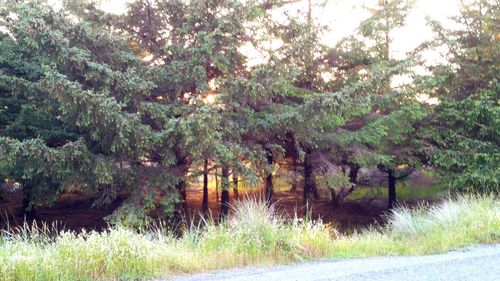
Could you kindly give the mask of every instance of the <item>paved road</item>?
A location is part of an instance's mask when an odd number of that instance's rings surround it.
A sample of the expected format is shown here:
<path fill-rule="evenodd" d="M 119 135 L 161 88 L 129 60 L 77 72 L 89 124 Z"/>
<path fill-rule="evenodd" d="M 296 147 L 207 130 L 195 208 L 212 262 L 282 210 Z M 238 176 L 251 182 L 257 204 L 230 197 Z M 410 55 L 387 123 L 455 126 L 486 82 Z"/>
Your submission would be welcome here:
<path fill-rule="evenodd" d="M 380 280 L 387 281 L 396 280 L 411 281 L 416 280 L 420 281 L 424 280 L 435 281 L 439 280 L 448 281 L 457 280 L 500 281 L 500 244 L 492 246 L 483 246 L 456 251 L 444 254 L 414 257 L 381 257 L 312 262 L 267 268 L 255 268 L 237 269 L 190 276 L 176 276 L 172 280 L 179 281 L 232 280 L 236 281 L 265 280 L 275 281 L 286 280 L 314 281 L 325 280 Z"/>

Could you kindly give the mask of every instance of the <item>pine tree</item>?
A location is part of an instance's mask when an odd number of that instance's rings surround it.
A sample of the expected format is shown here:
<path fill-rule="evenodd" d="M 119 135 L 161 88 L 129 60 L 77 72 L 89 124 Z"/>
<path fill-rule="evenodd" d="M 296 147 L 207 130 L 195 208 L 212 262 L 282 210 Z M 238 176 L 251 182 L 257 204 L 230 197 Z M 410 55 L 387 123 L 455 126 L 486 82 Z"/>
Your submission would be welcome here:
<path fill-rule="evenodd" d="M 275 145 L 281 147 L 284 151 L 283 155 L 291 155 L 295 158 L 300 158 L 303 166 L 304 184 L 304 204 L 306 216 L 310 215 L 313 197 L 318 197 L 317 192 L 316 174 L 321 164 L 317 160 L 326 159 L 336 163 L 340 162 L 338 152 L 342 145 L 339 139 L 339 129 L 353 119 L 369 112 L 370 108 L 370 102 L 369 95 L 364 95 L 372 86 L 372 81 L 361 81 L 349 84 L 331 83 L 325 79 L 323 74 L 329 74 L 336 73 L 338 65 L 331 62 L 328 58 L 331 48 L 320 43 L 320 38 L 324 27 L 316 25 L 312 18 L 313 4 L 310 0 L 309 7 L 302 17 L 289 17 L 287 22 L 271 25 L 270 32 L 271 39 L 277 39 L 282 41 L 282 46 L 274 50 L 268 50 L 269 64 L 274 67 L 273 73 L 278 73 L 283 82 L 280 90 L 276 91 L 267 106 L 273 130 L 276 134 L 274 139 L 269 139 Z"/>
<path fill-rule="evenodd" d="M 46 3 L 37 1 L 21 2 L 2 1 L 0 13 L 6 21 L 2 22 L 5 31 L 0 35 L 0 62 L 3 70 L 0 76 L 0 90 L 3 98 L 19 104 L 18 108 L 6 106 L 11 109 L 10 116 L 2 125 L 0 168 L 7 178 L 21 183 L 28 211 L 35 204 L 49 204 L 55 201 L 61 192 L 77 189 L 97 198 L 96 205 L 112 201 L 119 193 L 130 193 L 129 201 L 116 212 L 116 218 L 129 216 L 140 221 L 145 218 L 145 211 L 156 205 L 156 191 L 171 193 L 172 182 L 176 180 L 168 163 L 151 160 L 156 153 L 154 149 L 166 132 L 155 131 L 140 111 L 141 104 L 154 87 L 144 63 L 135 55 L 128 42 L 107 28 L 80 16 L 67 9 L 58 11 Z M 176 199 L 174 192 L 163 204 L 167 206 Z M 132 217 L 128 210 L 131 205 L 137 210 Z M 93 12 L 91 5 L 87 12 Z"/>
<path fill-rule="evenodd" d="M 404 26 L 406 17 L 411 10 L 412 2 L 399 0 L 381 0 L 370 11 L 372 15 L 359 25 L 359 38 L 353 37 L 341 43 L 337 58 L 343 55 L 341 63 L 345 66 L 339 74 L 351 83 L 367 79 L 372 81 L 371 95 L 373 106 L 370 113 L 344 127 L 348 132 L 345 137 L 351 148 L 358 150 L 348 162 L 358 166 L 362 165 L 375 166 L 387 174 L 388 188 L 388 207 L 392 208 L 396 200 L 396 181 L 407 176 L 416 168 L 421 166 L 422 156 L 422 142 L 419 137 L 419 130 L 427 113 L 425 106 L 417 100 L 417 90 L 411 85 L 392 85 L 394 80 L 402 76 L 413 77 L 414 66 L 419 62 L 418 49 L 401 59 L 394 58 L 391 52 L 393 31 Z"/>
<path fill-rule="evenodd" d="M 429 117 L 429 124 L 426 128 L 427 151 L 432 164 L 446 175 L 452 185 L 459 190 L 473 192 L 500 192 L 500 169 L 498 164 L 500 160 L 500 108 L 498 103 L 500 88 L 499 78 L 500 54 L 500 45 L 498 35 L 498 27 L 500 11 L 500 2 L 493 0 L 476 0 L 461 5 L 461 14 L 453 18 L 458 27 L 450 29 L 445 28 L 435 21 L 430 22 L 437 36 L 430 46 L 437 47 L 445 47 L 447 63 L 431 67 L 432 75 L 423 80 L 430 96 L 438 99 L 439 103 Z"/>

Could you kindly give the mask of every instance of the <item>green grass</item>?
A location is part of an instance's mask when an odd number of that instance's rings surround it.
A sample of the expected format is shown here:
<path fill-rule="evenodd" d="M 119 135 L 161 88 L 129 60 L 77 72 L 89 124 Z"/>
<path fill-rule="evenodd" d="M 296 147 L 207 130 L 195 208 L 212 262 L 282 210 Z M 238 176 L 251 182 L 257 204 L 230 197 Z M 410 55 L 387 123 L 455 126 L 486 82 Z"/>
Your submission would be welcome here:
<path fill-rule="evenodd" d="M 26 226 L 17 233 L 4 233 L 0 242 L 0 279 L 5 281 L 16 280 L 122 280 L 145 279 L 183 273 L 192 273 L 224 268 L 252 265 L 270 265 L 321 258 L 338 258 L 383 255 L 417 255 L 442 252 L 461 247 L 484 243 L 495 243 L 500 241 L 500 204 L 497 198 L 491 197 L 461 197 L 455 200 L 448 200 L 434 206 L 422 206 L 413 210 L 399 209 L 389 216 L 387 225 L 368 229 L 349 235 L 341 235 L 330 226 L 319 222 L 304 221 L 300 219 L 284 219 L 276 215 L 273 209 L 255 201 L 248 201 L 237 206 L 234 215 L 219 226 L 210 221 L 202 225 L 192 225 L 180 239 L 166 233 L 161 226 L 148 231 L 138 232 L 116 226 L 103 233 L 91 232 L 78 233 L 70 232 L 57 232 L 46 227 Z"/>
<path fill-rule="evenodd" d="M 448 186 L 444 183 L 440 183 L 427 187 L 415 187 L 410 185 L 404 184 L 397 184 L 397 196 L 398 200 L 405 201 L 427 199 L 432 200 L 436 200 L 442 198 L 446 196 L 448 192 Z M 360 200 L 370 198 L 387 198 L 388 191 L 387 186 L 375 186 L 371 187 L 359 186 L 349 195 L 348 199 L 353 200 Z"/>

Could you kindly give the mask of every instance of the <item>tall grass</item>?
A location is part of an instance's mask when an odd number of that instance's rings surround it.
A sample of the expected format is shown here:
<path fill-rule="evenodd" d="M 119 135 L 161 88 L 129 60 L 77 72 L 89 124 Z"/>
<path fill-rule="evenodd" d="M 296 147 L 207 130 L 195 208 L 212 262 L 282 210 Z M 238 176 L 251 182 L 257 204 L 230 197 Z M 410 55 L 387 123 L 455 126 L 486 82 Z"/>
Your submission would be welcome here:
<path fill-rule="evenodd" d="M 287 219 L 277 216 L 273 209 L 255 200 L 245 201 L 236 206 L 233 215 L 221 224 L 217 225 L 210 220 L 191 226 L 181 238 L 176 238 L 161 227 L 148 231 L 139 232 L 119 227 L 110 228 L 104 232 L 86 232 L 78 233 L 65 231 L 59 232 L 46 226 L 26 226 L 16 232 L 4 232 L 0 239 L 0 280 L 130 280 L 169 276 L 173 274 L 198 272 L 223 268 L 251 265 L 267 265 L 330 257 L 355 257 L 379 255 L 413 255 L 448 251 L 455 248 L 484 243 L 500 242 L 500 203 L 493 197 L 462 197 L 455 200 L 448 200 L 438 205 L 427 207 L 423 206 L 413 210 L 401 208 L 388 215 L 386 225 L 371 228 L 349 235 L 341 235 L 328 225 L 321 222 L 304 221 L 297 218 Z"/>

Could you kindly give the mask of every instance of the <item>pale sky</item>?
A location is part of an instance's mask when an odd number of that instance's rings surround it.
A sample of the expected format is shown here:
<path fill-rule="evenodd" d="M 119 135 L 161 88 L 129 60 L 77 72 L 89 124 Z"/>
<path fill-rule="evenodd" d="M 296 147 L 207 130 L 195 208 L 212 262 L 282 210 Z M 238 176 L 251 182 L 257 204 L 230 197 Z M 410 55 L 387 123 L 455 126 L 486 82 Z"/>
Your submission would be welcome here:
<path fill-rule="evenodd" d="M 430 17 L 435 20 L 439 21 L 446 26 L 450 26 L 451 22 L 449 18 L 459 13 L 459 0 L 415 0 L 415 6 L 406 19 L 406 26 L 392 32 L 391 56 L 396 59 L 404 58 L 405 54 L 415 48 L 424 41 L 432 39 L 433 34 L 428 26 L 426 26 L 426 17 Z M 364 7 L 369 7 L 374 5 L 378 0 L 313 0 L 313 15 L 317 23 L 328 26 L 329 30 L 322 38 L 322 43 L 328 45 L 334 45 L 337 41 L 354 33 L 359 23 L 370 15 Z M 100 8 L 105 11 L 118 14 L 125 12 L 127 3 L 134 0 L 97 0 L 100 4 Z M 248 56 L 247 66 L 262 63 L 263 59 L 256 50 L 249 46 L 243 46 L 240 50 Z M 431 51 L 424 54 L 427 64 L 433 64 L 443 62 L 442 56 L 437 51 Z M 303 11 L 307 10 L 307 0 L 301 0 L 301 2 L 288 6 L 287 11 L 292 15 L 297 11 Z M 396 86 L 410 82 L 406 77 L 396 77 L 393 82 Z M 281 14 L 285 10 L 274 12 L 273 16 L 278 20 L 285 17 Z M 61 0 L 48 0 L 56 6 L 60 6 Z M 424 72 L 425 67 L 420 67 L 415 71 Z M 321 3 L 327 3 L 320 6 L 315 4 Z"/>
<path fill-rule="evenodd" d="M 422 42 L 431 38 L 432 34 L 431 30 L 426 25 L 425 18 L 428 16 L 443 22 L 447 20 L 450 16 L 456 15 L 459 11 L 458 0 L 416 0 L 415 6 L 406 19 L 406 27 L 393 31 L 393 55 L 398 56 L 412 50 Z M 328 25 L 332 30 L 327 38 L 328 42 L 335 42 L 340 39 L 351 34 L 362 20 L 369 16 L 369 13 L 362 8 L 362 5 L 370 6 L 377 2 L 376 0 L 330 0 L 319 18 L 322 23 Z"/>
<path fill-rule="evenodd" d="M 406 53 L 412 50 L 424 41 L 432 39 L 433 35 L 429 27 L 426 26 L 426 17 L 430 17 L 441 22 L 446 25 L 450 23 L 449 17 L 459 14 L 459 0 L 415 0 L 415 6 L 406 19 L 406 26 L 392 32 L 393 43 L 391 47 L 391 56 L 398 59 L 404 57 Z M 328 26 L 330 30 L 323 35 L 322 42 L 327 45 L 333 45 L 339 40 L 354 33 L 357 27 L 361 21 L 369 16 L 369 13 L 365 10 L 363 6 L 373 6 L 378 0 L 313 0 L 313 4 L 327 3 L 321 7 L 316 6 L 313 10 L 313 15 L 315 18 L 315 22 Z M 119 14 L 125 12 L 127 3 L 134 0 L 97 0 L 100 4 L 100 8 L 105 11 Z M 240 49 L 249 56 L 248 65 L 253 65 L 262 61 L 262 59 L 257 52 L 248 46 L 245 46 Z M 307 0 L 302 0 L 297 4 L 289 5 L 288 12 L 292 14 L 298 10 L 305 11 L 307 8 Z M 424 55 L 428 63 L 432 64 L 443 61 L 442 57 L 436 52 L 429 52 Z M 61 0 L 48 0 L 56 6 L 60 6 Z M 273 15 L 278 19 L 283 17 L 279 11 Z"/>
<path fill-rule="evenodd" d="M 393 31 L 393 42 L 392 55 L 397 58 L 403 57 L 406 52 L 410 51 L 422 42 L 431 38 L 432 34 L 429 28 L 426 27 L 425 18 L 427 16 L 442 22 L 446 22 L 449 17 L 455 15 L 459 12 L 458 0 L 415 0 L 415 7 L 409 15 L 407 19 L 407 23 L 406 27 Z M 372 6 L 378 0 L 326 0 L 324 7 L 316 7 L 313 12 L 316 21 L 329 27 L 330 31 L 326 33 L 322 40 L 324 44 L 332 45 L 340 39 L 353 33 L 360 22 L 370 15 L 362 6 Z M 123 13 L 126 9 L 126 3 L 131 0 L 100 0 L 102 10 L 114 13 Z M 291 10 L 305 10 L 307 1 L 292 6 Z M 313 3 L 324 3 L 325 0 L 313 1 Z"/>
<path fill-rule="evenodd" d="M 415 0 L 414 7 L 406 19 L 406 26 L 392 32 L 391 56 L 394 58 L 404 58 L 406 53 L 411 51 L 424 41 L 432 39 L 433 35 L 431 30 L 426 24 L 426 16 L 438 21 L 447 26 L 452 24 L 449 18 L 459 13 L 459 0 Z M 313 9 L 313 15 L 317 23 L 328 26 L 329 30 L 322 38 L 322 43 L 328 45 L 333 45 L 341 39 L 354 33 L 360 22 L 370 16 L 364 7 L 369 7 L 376 4 L 378 0 L 313 0 L 313 6 L 317 6 Z M 100 0 L 101 9 L 113 13 L 125 13 L 127 2 L 134 0 Z M 254 65 L 262 62 L 262 58 L 251 46 L 243 46 L 240 50 L 248 55 L 248 66 Z M 423 55 L 428 64 L 436 64 L 444 61 L 443 57 L 436 51 L 429 51 Z M 290 5 L 287 11 L 292 14 L 297 11 L 305 11 L 307 8 L 307 1 L 303 0 L 297 4 Z M 395 77 L 392 83 L 396 86 L 410 82 L 409 77 Z M 422 96 L 422 100 L 431 103 L 436 103 L 438 100 L 430 100 L 426 97 Z M 279 11 L 273 15 L 278 19 L 283 17 Z M 425 67 L 419 67 L 416 71 L 421 73 L 425 72 Z M 327 3 L 320 6 L 314 4 L 319 4 L 322 3 Z M 61 0 L 50 0 L 55 2 Z"/>

